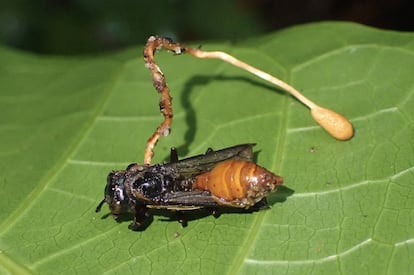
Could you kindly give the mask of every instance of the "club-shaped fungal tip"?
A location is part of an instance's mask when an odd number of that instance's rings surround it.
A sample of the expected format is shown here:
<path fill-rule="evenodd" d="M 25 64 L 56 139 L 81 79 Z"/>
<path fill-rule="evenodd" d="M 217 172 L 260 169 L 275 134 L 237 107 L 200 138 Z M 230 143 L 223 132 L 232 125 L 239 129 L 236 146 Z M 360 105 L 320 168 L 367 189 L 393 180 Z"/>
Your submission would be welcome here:
<path fill-rule="evenodd" d="M 348 140 L 352 138 L 354 134 L 353 126 L 345 117 L 329 109 L 323 108 L 319 106 L 315 106 L 311 108 L 311 114 L 315 121 L 330 134 L 330 135 L 339 140 L 344 140 L 342 141 Z"/>

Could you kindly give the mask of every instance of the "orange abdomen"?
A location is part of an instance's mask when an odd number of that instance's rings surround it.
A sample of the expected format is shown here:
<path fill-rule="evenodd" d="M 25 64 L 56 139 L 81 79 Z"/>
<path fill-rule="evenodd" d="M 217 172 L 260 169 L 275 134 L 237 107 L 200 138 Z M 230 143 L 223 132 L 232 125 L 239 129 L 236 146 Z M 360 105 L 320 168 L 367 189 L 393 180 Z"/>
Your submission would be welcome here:
<path fill-rule="evenodd" d="M 231 204 L 232 206 L 245 207 L 251 206 L 262 199 L 267 193 L 272 191 L 283 182 L 282 178 L 265 169 L 252 162 L 236 160 L 229 160 L 218 164 L 209 172 L 197 176 L 193 187 L 197 189 L 207 190 L 223 204 Z"/>

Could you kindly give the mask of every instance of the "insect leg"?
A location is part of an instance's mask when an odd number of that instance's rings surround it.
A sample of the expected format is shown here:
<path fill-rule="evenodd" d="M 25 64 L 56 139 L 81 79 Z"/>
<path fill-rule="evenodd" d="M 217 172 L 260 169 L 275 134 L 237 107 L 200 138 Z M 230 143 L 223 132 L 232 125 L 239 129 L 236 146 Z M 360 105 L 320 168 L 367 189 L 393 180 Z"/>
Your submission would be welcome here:
<path fill-rule="evenodd" d="M 219 208 L 217 207 L 209 207 L 207 208 L 213 216 L 215 218 L 219 218 L 221 214 L 221 212 Z"/>
<path fill-rule="evenodd" d="M 177 149 L 174 147 L 173 146 L 170 150 L 170 163 L 174 163 L 178 162 L 179 158 L 178 160 L 178 156 Z"/>
<path fill-rule="evenodd" d="M 182 226 L 183 227 L 187 227 L 188 223 L 188 222 L 183 212 L 184 211 L 176 211 L 175 213 L 178 221 Z"/>
<path fill-rule="evenodd" d="M 135 210 L 134 221 L 129 225 L 129 229 L 136 231 L 140 231 L 144 230 L 150 225 L 153 220 L 153 217 L 148 208 L 144 204 L 140 204 L 135 206 Z"/>
<path fill-rule="evenodd" d="M 254 210 L 258 210 L 256 211 L 261 210 L 270 209 L 270 205 L 269 207 L 266 197 L 265 197 L 262 199 L 253 206 L 251 208 Z"/>

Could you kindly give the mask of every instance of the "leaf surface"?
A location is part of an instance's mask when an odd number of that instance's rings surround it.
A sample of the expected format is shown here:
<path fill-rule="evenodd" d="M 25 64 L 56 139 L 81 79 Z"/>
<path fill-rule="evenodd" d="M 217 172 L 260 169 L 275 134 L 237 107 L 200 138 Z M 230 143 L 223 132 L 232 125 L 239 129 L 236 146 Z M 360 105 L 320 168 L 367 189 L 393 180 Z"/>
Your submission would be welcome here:
<path fill-rule="evenodd" d="M 0 47 L 0 83 L 0 148 L 1 210 L 0 215 L 0 273 L 71 274 L 75 273 L 172 274 L 194 273 L 205 274 L 331 274 L 335 273 L 356 274 L 406 274 L 414 272 L 414 145 L 414 35 L 377 30 L 350 23 L 319 23 L 296 27 L 231 45 L 223 43 L 205 43 L 204 50 L 222 50 L 283 79 L 323 106 L 335 110 L 348 117 L 355 127 L 355 137 L 346 143 L 334 140 L 315 123 L 305 107 L 282 91 L 230 65 L 215 60 L 198 60 L 189 56 L 173 56 L 165 52 L 158 53 L 156 57 L 172 91 L 175 116 L 171 135 L 158 143 L 154 163 L 166 160 L 171 146 L 178 147 L 181 157 L 203 153 L 209 146 L 217 149 L 241 143 L 255 142 L 258 163 L 284 177 L 285 187 L 269 197 L 272 209 L 249 214 L 227 213 L 216 219 L 211 216 L 191 220 L 186 228 L 162 215 L 156 215 L 153 224 L 143 232 L 133 232 L 127 229 L 128 221 L 117 223 L 107 216 L 106 206 L 99 215 L 93 211 L 102 197 L 107 173 L 113 169 L 124 169 L 129 163 L 142 161 L 146 140 L 162 120 L 158 110 L 158 95 L 154 91 L 148 70 L 143 65 L 140 47 L 117 54 L 98 57 L 67 58 L 36 56 Z"/>

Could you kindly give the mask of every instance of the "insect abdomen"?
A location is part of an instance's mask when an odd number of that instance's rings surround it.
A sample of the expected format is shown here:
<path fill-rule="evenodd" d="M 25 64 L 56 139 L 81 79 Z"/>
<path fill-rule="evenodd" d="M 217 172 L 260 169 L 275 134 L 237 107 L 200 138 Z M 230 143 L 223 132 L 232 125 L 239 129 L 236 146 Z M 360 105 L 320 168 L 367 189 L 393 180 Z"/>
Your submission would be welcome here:
<path fill-rule="evenodd" d="M 247 208 L 252 206 L 265 197 L 266 194 L 275 190 L 277 186 L 283 183 L 282 178 L 265 169 L 252 162 L 236 160 L 229 160 L 218 164 L 209 172 L 200 175 L 196 177 L 196 181 L 193 187 L 197 189 L 207 190 L 214 196 L 219 204 L 237 207 Z"/>

